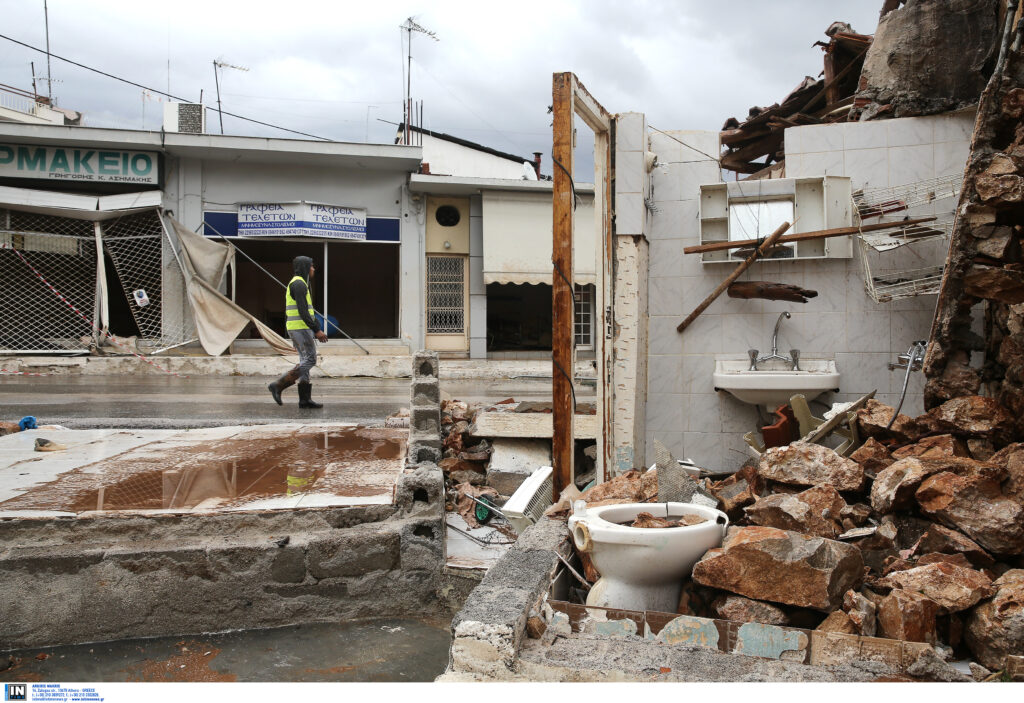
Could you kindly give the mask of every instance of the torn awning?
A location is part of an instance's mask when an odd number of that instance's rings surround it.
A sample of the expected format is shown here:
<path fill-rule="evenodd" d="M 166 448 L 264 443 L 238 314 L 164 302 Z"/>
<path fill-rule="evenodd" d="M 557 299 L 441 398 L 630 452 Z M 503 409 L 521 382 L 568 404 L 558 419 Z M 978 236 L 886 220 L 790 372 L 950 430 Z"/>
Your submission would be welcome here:
<path fill-rule="evenodd" d="M 483 217 L 483 276 L 485 284 L 552 284 L 553 269 L 552 264 L 552 202 L 550 193 L 484 192 L 482 197 Z M 592 196 L 581 196 L 574 215 L 575 227 L 573 255 L 575 283 L 593 285 L 596 281 L 596 226 Z"/>

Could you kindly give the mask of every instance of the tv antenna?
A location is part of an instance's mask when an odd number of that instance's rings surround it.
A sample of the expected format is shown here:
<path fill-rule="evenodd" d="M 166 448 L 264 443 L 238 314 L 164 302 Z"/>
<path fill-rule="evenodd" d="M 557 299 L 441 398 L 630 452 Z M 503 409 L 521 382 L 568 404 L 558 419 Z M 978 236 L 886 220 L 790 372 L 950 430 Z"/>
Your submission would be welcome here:
<path fill-rule="evenodd" d="M 412 117 L 411 92 L 411 40 L 413 32 L 421 33 L 435 41 L 439 41 L 436 33 L 425 28 L 416 22 L 414 17 L 409 17 L 399 28 L 405 31 L 406 35 L 405 47 L 406 51 L 405 71 L 405 78 L 403 106 L 404 120 L 404 143 L 409 145 L 411 136 L 410 122 Z"/>
<path fill-rule="evenodd" d="M 223 68 L 228 68 L 245 72 L 249 70 L 248 68 L 228 63 L 221 57 L 213 61 L 215 73 L 215 80 L 217 95 L 218 112 L 221 134 L 224 134 L 223 123 L 223 117 L 221 109 L 221 96 L 219 84 L 219 71 Z"/>

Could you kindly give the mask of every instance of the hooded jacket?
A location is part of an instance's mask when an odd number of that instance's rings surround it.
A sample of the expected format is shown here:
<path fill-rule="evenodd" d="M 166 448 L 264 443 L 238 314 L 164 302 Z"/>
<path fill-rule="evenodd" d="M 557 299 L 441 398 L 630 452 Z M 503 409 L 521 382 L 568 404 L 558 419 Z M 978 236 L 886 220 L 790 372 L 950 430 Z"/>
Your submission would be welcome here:
<path fill-rule="evenodd" d="M 304 281 L 293 281 L 289 287 L 289 293 L 295 301 L 305 301 L 308 288 L 310 270 L 313 265 L 313 260 L 306 256 L 297 256 L 293 261 L 293 271 L 295 276 L 301 277 Z M 315 333 L 321 330 L 320 326 L 315 318 L 311 316 L 304 305 L 298 305 L 298 312 L 304 323 Z"/>

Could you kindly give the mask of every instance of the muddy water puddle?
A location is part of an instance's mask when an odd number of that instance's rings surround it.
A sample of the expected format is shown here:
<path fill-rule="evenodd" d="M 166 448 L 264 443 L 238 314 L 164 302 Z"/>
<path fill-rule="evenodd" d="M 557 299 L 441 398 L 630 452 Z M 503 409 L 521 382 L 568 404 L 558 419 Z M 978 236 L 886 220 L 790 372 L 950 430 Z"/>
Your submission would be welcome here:
<path fill-rule="evenodd" d="M 115 682 L 134 681 L 178 682 L 217 681 L 431 681 L 445 671 L 451 634 L 447 622 L 386 618 L 326 624 L 299 625 L 267 630 L 250 630 L 222 634 L 153 638 L 35 649 L 0 654 L 0 679 L 7 681 Z"/>
<path fill-rule="evenodd" d="M 390 490 L 405 454 L 405 432 L 389 429 L 345 427 L 270 435 L 249 430 L 224 440 L 187 443 L 178 438 L 148 444 L 102 462 L 72 471 L 19 497 L 0 503 L 0 509 L 56 510 L 74 512 L 113 510 L 189 509 L 202 507 L 231 507 L 256 500 L 317 492 L 349 497 L 377 495 Z"/>

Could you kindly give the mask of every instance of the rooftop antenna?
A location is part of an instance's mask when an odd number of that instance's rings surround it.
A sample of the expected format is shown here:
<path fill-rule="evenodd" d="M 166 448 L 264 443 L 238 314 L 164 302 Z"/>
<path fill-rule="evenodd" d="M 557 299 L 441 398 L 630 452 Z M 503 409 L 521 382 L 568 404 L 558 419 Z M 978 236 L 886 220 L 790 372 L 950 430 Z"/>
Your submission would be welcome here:
<path fill-rule="evenodd" d="M 47 71 L 48 98 L 50 101 L 51 106 L 52 104 L 52 79 L 51 70 L 50 47 L 48 23 L 48 7 L 47 0 L 44 0 L 44 16 L 46 39 Z"/>
<path fill-rule="evenodd" d="M 213 64 L 215 71 L 215 81 L 217 93 L 218 112 L 220 125 L 220 133 L 224 135 L 223 122 L 223 117 L 221 109 L 221 96 L 219 84 L 219 71 L 223 68 L 229 68 L 245 72 L 249 70 L 248 68 L 228 63 L 221 58 L 213 60 Z"/>
<path fill-rule="evenodd" d="M 406 78 L 405 93 L 403 102 L 404 124 L 404 143 L 409 146 L 411 133 L 410 122 L 413 112 L 411 104 L 411 39 L 413 31 L 424 34 L 435 41 L 439 41 L 435 32 L 428 30 L 417 23 L 413 17 L 409 17 L 399 28 L 406 32 Z"/>

